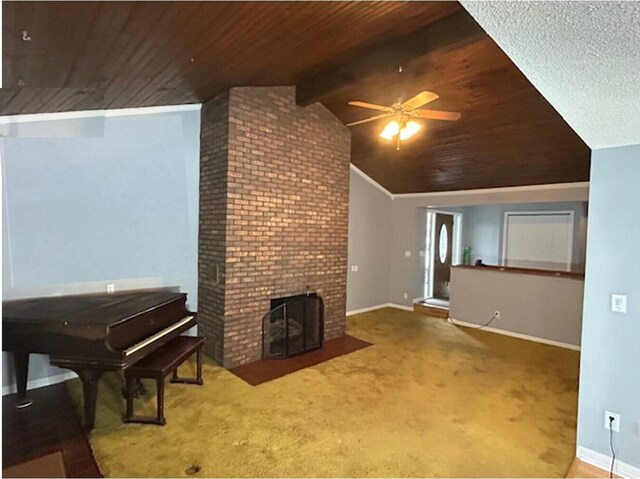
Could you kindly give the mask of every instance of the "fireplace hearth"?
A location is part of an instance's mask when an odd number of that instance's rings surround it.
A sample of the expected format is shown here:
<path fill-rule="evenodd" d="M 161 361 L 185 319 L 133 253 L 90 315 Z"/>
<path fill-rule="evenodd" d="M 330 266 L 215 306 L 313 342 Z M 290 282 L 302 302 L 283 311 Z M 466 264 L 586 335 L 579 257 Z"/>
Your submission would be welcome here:
<path fill-rule="evenodd" d="M 321 348 L 323 343 L 324 335 L 324 305 L 321 297 L 315 293 L 271 299 L 271 309 L 263 319 L 263 347 L 262 355 L 263 359 L 282 359 Z"/>

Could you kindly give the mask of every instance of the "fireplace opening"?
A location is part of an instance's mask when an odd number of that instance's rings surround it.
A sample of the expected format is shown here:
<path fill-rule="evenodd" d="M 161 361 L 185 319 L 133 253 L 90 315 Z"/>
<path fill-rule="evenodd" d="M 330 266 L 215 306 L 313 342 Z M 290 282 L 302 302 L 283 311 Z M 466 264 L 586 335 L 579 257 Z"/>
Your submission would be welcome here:
<path fill-rule="evenodd" d="M 321 348 L 323 343 L 324 335 L 324 307 L 322 299 L 317 293 L 299 295 L 272 299 L 270 312 L 263 318 L 263 359 L 278 359 L 290 357 L 299 354 Z"/>

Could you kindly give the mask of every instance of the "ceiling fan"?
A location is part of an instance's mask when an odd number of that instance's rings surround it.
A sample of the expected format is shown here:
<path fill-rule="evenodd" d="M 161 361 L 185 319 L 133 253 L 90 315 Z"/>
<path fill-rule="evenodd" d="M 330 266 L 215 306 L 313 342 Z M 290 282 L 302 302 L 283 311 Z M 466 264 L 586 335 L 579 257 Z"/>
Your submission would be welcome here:
<path fill-rule="evenodd" d="M 380 134 L 381 137 L 387 140 L 396 140 L 396 149 L 399 150 L 401 140 L 405 140 L 413 136 L 421 127 L 420 123 L 413 119 L 426 119 L 450 121 L 457 121 L 462 115 L 457 112 L 419 109 L 420 107 L 437 99 L 439 96 L 435 93 L 427 91 L 423 91 L 412 98 L 404 102 L 398 102 L 390 106 L 385 106 L 359 101 L 350 101 L 349 105 L 384 112 L 380 114 L 361 120 L 353 122 L 347 124 L 347 126 L 353 126 L 385 118 L 394 117 L 386 125 Z"/>

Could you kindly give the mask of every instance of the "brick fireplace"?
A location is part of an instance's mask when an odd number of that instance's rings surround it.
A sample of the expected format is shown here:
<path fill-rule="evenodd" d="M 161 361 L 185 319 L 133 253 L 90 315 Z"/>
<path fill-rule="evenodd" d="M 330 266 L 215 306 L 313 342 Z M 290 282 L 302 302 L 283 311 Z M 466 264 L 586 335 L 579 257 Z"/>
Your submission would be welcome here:
<path fill-rule="evenodd" d="M 206 352 L 219 363 L 228 368 L 255 361 L 262 356 L 262 318 L 269 311 L 272 298 L 300 295 L 309 289 L 324 299 L 324 338 L 331 339 L 344 335 L 345 327 L 350 131 L 319 103 L 303 108 L 295 105 L 295 87 L 235 87 L 202 106 L 201 139 L 199 267 L 199 322 L 201 331 L 208 337 Z"/>

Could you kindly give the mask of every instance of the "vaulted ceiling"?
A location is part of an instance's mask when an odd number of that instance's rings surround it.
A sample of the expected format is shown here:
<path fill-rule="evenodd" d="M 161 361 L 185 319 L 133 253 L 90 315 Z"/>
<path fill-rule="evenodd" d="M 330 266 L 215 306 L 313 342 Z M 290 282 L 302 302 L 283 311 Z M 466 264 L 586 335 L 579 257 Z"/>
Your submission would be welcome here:
<path fill-rule="evenodd" d="M 385 122 L 375 122 L 353 127 L 352 162 L 393 193 L 420 192 L 583 181 L 588 179 L 590 150 L 457 2 L 3 2 L 3 88 L 0 92 L 0 115 L 163 105 L 202 102 L 233 86 L 295 84 L 298 88 L 298 102 L 302 105 L 320 101 L 345 123 L 366 117 L 368 112 L 346 105 L 352 99 L 388 105 L 427 89 L 441 96 L 428 107 L 462 112 L 462 118 L 456 123 L 429 121 L 415 138 L 403 143 L 400 151 L 377 136 Z M 403 65 L 403 74 L 397 74 L 397 65 Z"/>

